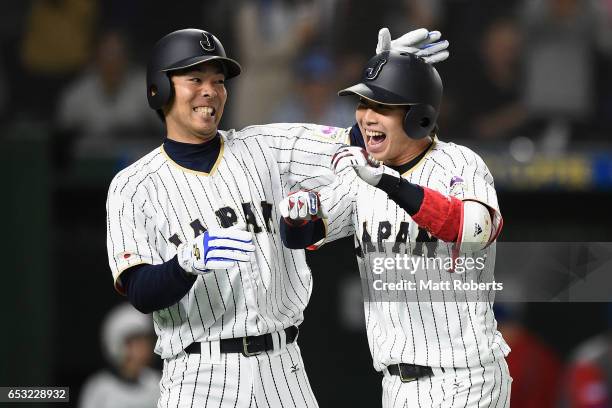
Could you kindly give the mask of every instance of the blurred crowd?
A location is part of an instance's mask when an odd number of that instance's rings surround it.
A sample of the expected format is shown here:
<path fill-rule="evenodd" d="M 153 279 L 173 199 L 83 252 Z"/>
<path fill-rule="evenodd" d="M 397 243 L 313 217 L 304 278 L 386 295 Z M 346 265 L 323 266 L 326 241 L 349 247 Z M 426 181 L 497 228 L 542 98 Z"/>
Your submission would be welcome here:
<path fill-rule="evenodd" d="M 35 0 L 4 5 L 0 18 L 0 123 L 3 138 L 11 138 L 14 127 L 27 122 L 46 129 L 56 168 L 70 173 L 75 162 L 103 160 L 126 164 L 162 143 L 164 127 L 146 101 L 145 78 L 147 56 L 155 41 L 174 29 L 194 27 L 208 30 L 220 38 L 228 55 L 241 63 L 244 73 L 227 84 L 230 95 L 221 126 L 225 129 L 270 122 L 307 122 L 346 127 L 354 123 L 354 107 L 349 100 L 335 96 L 337 91 L 357 81 L 364 63 L 374 52 L 379 28 L 388 26 L 394 38 L 418 27 L 440 30 L 450 42 L 450 59 L 436 66 L 444 80 L 445 94 L 439 123 L 441 139 L 506 149 L 515 146 L 555 157 L 586 145 L 609 147 L 612 130 L 612 0 L 508 0 L 503 2 L 480 0 L 246 0 L 183 1 L 170 4 L 140 0 Z M 522 324 L 522 311 L 514 305 L 498 309 L 500 328 L 513 350 L 508 359 L 513 379 L 512 407 L 612 407 L 612 336 L 608 331 L 584 343 L 570 355 L 563 356 Z M 140 329 L 107 341 L 121 344 L 120 357 L 106 349 L 110 368 L 89 381 L 82 404 L 115 386 L 137 382 L 142 386 L 125 389 L 146 393 L 157 375 L 145 369 L 151 351 L 150 334 Z M 130 364 L 124 362 L 127 351 L 135 353 Z M 128 330 L 119 322 L 117 331 Z M 612 329 L 612 310 L 608 326 Z"/>
<path fill-rule="evenodd" d="M 136 157 L 161 141 L 163 127 L 147 107 L 143 85 L 148 51 L 157 39 L 174 29 L 192 26 L 207 29 L 221 38 L 228 54 L 243 64 L 244 74 L 228 85 L 231 95 L 222 126 L 229 128 L 279 121 L 303 121 L 343 127 L 353 124 L 353 106 L 336 95 L 336 91 L 356 80 L 363 64 L 374 52 L 378 28 L 388 26 L 395 37 L 420 26 L 440 30 L 451 43 L 451 59 L 438 65 L 445 84 L 444 104 L 440 119 L 441 138 L 451 140 L 467 139 L 479 142 L 506 145 L 525 141 L 544 154 L 558 154 L 584 142 L 605 143 L 612 128 L 612 3 L 608 0 L 534 0 L 495 2 L 471 0 L 382 0 L 375 5 L 361 0 L 318 0 L 186 1 L 172 7 L 143 1 L 39 0 L 18 3 L 3 16 L 0 64 L 0 116 L 4 123 L 21 120 L 38 121 L 49 127 L 62 147 L 61 163 L 74 158 Z"/>
<path fill-rule="evenodd" d="M 525 324 L 527 309 L 526 304 L 512 303 L 497 303 L 494 308 L 499 330 L 512 350 L 506 358 L 512 378 L 511 407 L 527 408 L 546 407 L 569 408 L 602 408 L 612 406 L 612 304 L 608 306 L 605 318 L 608 329 L 603 332 L 585 340 L 566 356 L 562 356 L 555 347 L 545 341 Z"/>

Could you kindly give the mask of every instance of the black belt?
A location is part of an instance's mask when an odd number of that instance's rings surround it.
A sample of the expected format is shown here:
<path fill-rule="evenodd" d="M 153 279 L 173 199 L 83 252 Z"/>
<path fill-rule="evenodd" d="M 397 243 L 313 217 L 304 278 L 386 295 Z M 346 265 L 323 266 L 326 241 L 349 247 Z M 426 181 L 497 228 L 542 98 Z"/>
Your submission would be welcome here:
<path fill-rule="evenodd" d="M 422 366 L 410 364 L 401 363 L 397 364 L 391 365 L 387 367 L 389 374 L 394 375 L 400 376 L 401 382 L 410 382 L 422 377 L 433 376 L 433 371 L 431 367 L 426 366 Z"/>
<path fill-rule="evenodd" d="M 274 346 L 273 341 L 273 334 L 270 333 L 258 336 L 251 336 L 239 338 L 224 339 L 220 340 L 220 353 L 241 353 L 247 357 L 257 355 L 263 352 L 273 350 Z M 297 326 L 292 326 L 285 329 L 286 341 L 287 345 L 293 342 L 298 338 L 299 330 Z M 185 352 L 189 354 L 200 354 L 201 352 L 202 343 L 195 342 L 185 348 Z"/>

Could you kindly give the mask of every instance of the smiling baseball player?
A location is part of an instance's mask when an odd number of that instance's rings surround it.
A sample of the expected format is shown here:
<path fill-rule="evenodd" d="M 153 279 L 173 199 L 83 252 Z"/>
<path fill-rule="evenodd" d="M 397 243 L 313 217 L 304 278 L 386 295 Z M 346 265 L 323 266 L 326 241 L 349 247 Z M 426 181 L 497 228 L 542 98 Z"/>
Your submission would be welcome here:
<path fill-rule="evenodd" d="M 291 250 L 282 245 L 277 222 L 281 218 L 276 204 L 290 191 L 301 188 L 316 189 L 331 182 L 335 175 L 330 168 L 332 155 L 347 138 L 349 130 L 306 124 L 280 124 L 248 127 L 240 131 L 222 131 L 218 129 L 227 97 L 224 81 L 239 74 L 241 69 L 237 62 L 227 57 L 219 40 L 207 31 L 188 29 L 169 33 L 155 45 L 148 67 L 147 90 L 149 104 L 166 124 L 167 137 L 161 146 L 116 175 L 109 188 L 107 203 L 107 249 L 116 288 L 141 312 L 153 314 L 154 327 L 158 337 L 155 350 L 164 360 L 159 407 L 221 406 L 226 407 L 316 407 L 317 403 L 308 381 L 297 342 L 298 328 L 312 290 L 312 279 L 303 251 Z M 437 38 L 420 29 L 418 37 L 405 37 L 398 45 L 416 45 L 410 52 L 417 52 Z M 443 42 L 423 51 L 423 55 L 434 60 L 444 57 Z"/>
<path fill-rule="evenodd" d="M 423 256 L 451 259 L 450 268 L 424 264 L 413 274 L 402 274 L 397 266 L 392 266 L 385 276 L 405 277 L 413 282 L 440 281 L 455 275 L 463 284 L 476 275 L 454 274 L 458 256 L 467 251 L 485 256 L 481 276 L 492 276 L 495 256 L 494 242 L 502 227 L 502 221 L 491 174 L 480 157 L 466 147 L 438 140 L 436 123 L 442 96 L 442 82 L 436 70 L 418 57 L 384 50 L 369 61 L 364 70 L 361 83 L 341 91 L 340 95 L 352 95 L 359 98 L 356 114 L 357 123 L 364 137 L 364 146 L 342 147 L 333 157 L 333 167 L 339 179 L 330 186 L 320 190 L 320 195 L 313 192 L 296 192 L 280 202 L 284 243 L 292 248 L 317 247 L 323 243 L 354 234 L 359 269 L 364 285 L 364 307 L 368 339 L 375 369 L 383 373 L 383 407 L 508 407 L 511 380 L 505 360 L 509 348 L 498 331 L 492 309 L 494 292 L 477 293 L 481 298 L 468 298 L 466 293 L 450 288 L 432 302 L 431 291 L 413 292 L 382 293 L 375 282 L 381 276 L 375 269 L 377 258 L 406 254 L 416 259 Z"/>

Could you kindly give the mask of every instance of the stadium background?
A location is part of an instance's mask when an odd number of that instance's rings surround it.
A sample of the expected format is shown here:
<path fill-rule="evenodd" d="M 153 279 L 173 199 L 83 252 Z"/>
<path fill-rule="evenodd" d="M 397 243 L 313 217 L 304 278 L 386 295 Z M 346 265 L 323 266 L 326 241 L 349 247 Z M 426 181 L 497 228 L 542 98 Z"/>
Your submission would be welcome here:
<path fill-rule="evenodd" d="M 5 188 L 0 206 L 4 218 L 2 236 L 4 254 L 0 385 L 70 385 L 74 402 L 86 377 L 104 365 L 98 331 L 106 311 L 123 300 L 114 292 L 107 263 L 105 239 L 105 202 L 107 185 L 116 172 L 162 141 L 163 133 L 154 115 L 147 110 L 142 70 L 153 43 L 167 32 L 184 27 L 204 28 L 216 34 L 244 70 L 239 80 L 228 83 L 229 97 L 222 129 L 275 121 L 303 121 L 342 126 L 352 125 L 354 105 L 335 96 L 337 90 L 355 81 L 364 62 L 374 52 L 378 28 L 388 26 L 394 36 L 422 26 L 441 30 L 450 43 L 451 59 L 437 66 L 445 84 L 445 99 L 440 121 L 440 139 L 466 144 L 483 156 L 495 178 L 505 225 L 500 241 L 612 241 L 612 140 L 612 0 L 535 0 L 498 2 L 463 0 L 193 1 L 167 3 L 143 1 L 43 0 L 3 4 L 0 19 L 0 122 L 2 151 L 0 160 Z M 351 240 L 342 240 L 308 256 L 314 275 L 314 291 L 299 341 L 320 406 L 377 405 L 380 400 L 380 380 L 372 368 L 363 325 Z M 531 335 L 559 365 L 527 365 L 526 372 L 536 372 L 528 386 L 554 395 L 551 400 L 568 405 L 566 374 L 573 361 L 575 350 L 585 341 L 612 328 L 612 317 L 606 303 L 532 303 L 508 306 L 502 313 L 504 318 Z M 555 380 L 545 387 L 537 381 L 552 374 Z"/>

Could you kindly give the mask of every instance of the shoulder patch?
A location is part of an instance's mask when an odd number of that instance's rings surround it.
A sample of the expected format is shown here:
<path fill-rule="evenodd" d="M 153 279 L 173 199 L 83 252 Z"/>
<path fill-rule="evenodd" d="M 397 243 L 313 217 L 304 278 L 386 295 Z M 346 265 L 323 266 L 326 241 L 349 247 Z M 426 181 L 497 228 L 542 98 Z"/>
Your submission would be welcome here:
<path fill-rule="evenodd" d="M 313 131 L 313 135 L 318 138 L 323 139 L 327 141 L 331 141 L 346 144 L 349 139 L 350 128 L 345 129 L 343 128 L 338 128 L 330 126 L 319 126 Z"/>
<path fill-rule="evenodd" d="M 468 187 L 464 180 L 461 176 L 455 175 L 451 177 L 449 185 L 449 195 L 461 199 L 469 195 Z"/>

